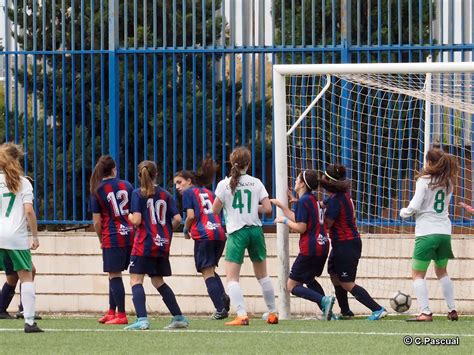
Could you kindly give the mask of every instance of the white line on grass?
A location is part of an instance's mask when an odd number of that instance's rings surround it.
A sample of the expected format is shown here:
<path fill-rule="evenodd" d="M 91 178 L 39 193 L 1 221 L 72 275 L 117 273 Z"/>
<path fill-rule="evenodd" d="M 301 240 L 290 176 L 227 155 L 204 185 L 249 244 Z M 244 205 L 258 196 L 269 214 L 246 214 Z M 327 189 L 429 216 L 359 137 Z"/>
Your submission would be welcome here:
<path fill-rule="evenodd" d="M 194 333 L 210 333 L 233 334 L 240 334 L 244 333 L 251 334 L 298 334 L 321 335 L 357 335 L 380 336 L 405 336 L 409 333 L 369 332 L 343 331 L 310 331 L 272 330 L 219 330 L 179 329 L 172 330 L 158 329 L 149 329 L 144 332 L 167 333 L 173 332 Z M 47 329 L 43 328 L 44 331 L 49 332 L 87 332 L 114 333 L 118 332 L 135 333 L 140 333 L 140 331 L 125 331 L 122 329 L 84 329 L 78 328 L 66 329 Z M 450 333 L 410 333 L 409 336 L 432 337 L 474 337 L 474 334 Z M 0 332 L 23 332 L 23 328 L 0 328 Z"/>

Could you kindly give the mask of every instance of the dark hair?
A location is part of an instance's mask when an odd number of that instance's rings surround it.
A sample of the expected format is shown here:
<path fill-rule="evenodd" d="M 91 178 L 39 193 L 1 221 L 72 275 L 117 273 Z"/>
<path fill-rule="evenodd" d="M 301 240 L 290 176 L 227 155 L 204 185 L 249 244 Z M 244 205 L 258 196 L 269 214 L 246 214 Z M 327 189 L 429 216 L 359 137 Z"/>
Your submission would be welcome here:
<path fill-rule="evenodd" d="M 249 166 L 251 161 L 251 153 L 249 149 L 243 146 L 239 146 L 234 149 L 230 155 L 231 170 L 230 173 L 230 182 L 229 184 L 231 189 L 231 193 L 234 194 L 241 174 L 241 171 Z"/>
<path fill-rule="evenodd" d="M 424 167 L 420 174 L 415 177 L 417 178 L 424 175 L 430 175 L 431 179 L 429 185 L 432 189 L 437 187 L 444 186 L 449 190 L 453 186 L 455 177 L 456 177 L 459 169 L 457 159 L 451 155 L 438 148 L 430 148 L 426 154 L 426 161 L 430 163 L 428 166 Z"/>
<path fill-rule="evenodd" d="M 351 181 L 346 178 L 346 169 L 343 165 L 337 164 L 329 164 L 320 181 L 320 185 L 326 190 L 333 193 L 337 193 L 340 192 L 345 193 L 351 190 Z"/>
<path fill-rule="evenodd" d="M 317 189 L 319 184 L 318 173 L 314 170 L 303 170 L 298 176 L 298 177 L 305 185 L 308 191 L 313 191 Z"/>
<path fill-rule="evenodd" d="M 5 180 L 8 190 L 14 193 L 19 192 L 21 187 L 21 179 L 20 179 L 23 174 L 23 170 L 18 160 L 18 156 L 14 156 L 10 155 L 10 149 L 7 145 L 3 144 L 0 147 L 0 168 L 3 172 L 5 176 Z"/>
<path fill-rule="evenodd" d="M 173 177 L 180 177 L 186 180 L 190 179 L 193 185 L 203 186 L 207 186 L 211 184 L 216 172 L 219 168 L 219 165 L 209 156 L 204 160 L 202 161 L 200 169 L 196 172 L 187 170 L 178 171 Z"/>
<path fill-rule="evenodd" d="M 95 166 L 90 179 L 90 193 L 95 193 L 96 192 L 101 180 L 105 177 L 111 175 L 113 170 L 116 166 L 115 162 L 110 155 L 104 155 L 100 157 Z"/>
<path fill-rule="evenodd" d="M 138 166 L 138 175 L 140 182 L 140 189 L 142 196 L 147 197 L 152 196 L 155 192 L 155 182 L 157 174 L 157 169 L 156 164 L 152 161 L 145 160 L 141 162 Z"/>

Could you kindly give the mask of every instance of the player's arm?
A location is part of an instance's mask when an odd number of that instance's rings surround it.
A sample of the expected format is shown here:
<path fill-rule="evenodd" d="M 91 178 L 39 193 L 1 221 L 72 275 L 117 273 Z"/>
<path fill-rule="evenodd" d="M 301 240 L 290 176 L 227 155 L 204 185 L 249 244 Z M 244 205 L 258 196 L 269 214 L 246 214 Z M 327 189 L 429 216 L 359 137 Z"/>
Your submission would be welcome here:
<path fill-rule="evenodd" d="M 172 227 L 173 231 L 175 231 L 181 223 L 182 219 L 181 215 L 178 213 L 174 215 L 172 219 Z"/>
<path fill-rule="evenodd" d="M 296 222 L 292 220 L 287 217 L 279 216 L 273 221 L 276 223 L 282 223 L 288 225 L 289 228 L 293 231 L 299 233 L 304 233 L 307 229 L 307 224 L 303 222 Z"/>
<path fill-rule="evenodd" d="M 136 226 L 140 225 L 142 218 L 142 216 L 140 212 L 133 212 L 128 215 L 128 218 L 131 223 Z"/>
<path fill-rule="evenodd" d="M 223 207 L 222 201 L 217 197 L 214 200 L 212 207 L 212 213 L 218 215 L 220 214 Z"/>
<path fill-rule="evenodd" d="M 474 208 L 472 206 L 465 204 L 467 203 L 462 202 L 461 201 L 458 205 L 467 211 L 468 213 L 473 214 L 474 214 Z"/>
<path fill-rule="evenodd" d="M 186 219 L 184 223 L 184 230 L 183 228 L 184 235 L 186 239 L 190 239 L 189 231 L 195 219 L 195 216 L 194 209 L 187 209 L 186 212 Z"/>
<path fill-rule="evenodd" d="M 427 183 L 426 179 L 419 178 L 416 184 L 415 194 L 407 207 L 400 210 L 400 217 L 405 218 L 411 217 L 419 211 L 420 211 L 425 195 L 427 187 Z"/>
<path fill-rule="evenodd" d="M 93 213 L 93 223 L 94 229 L 99 239 L 99 241 L 101 241 L 102 231 L 102 227 L 100 214 L 98 213 Z"/>
<path fill-rule="evenodd" d="M 258 207 L 258 213 L 261 214 L 269 214 L 272 212 L 272 208 L 270 200 L 268 197 L 265 197 L 260 203 Z"/>
<path fill-rule="evenodd" d="M 271 204 L 272 204 L 281 209 L 285 217 L 292 221 L 295 221 L 295 214 L 288 206 L 284 206 L 282 202 L 277 199 L 270 199 Z M 277 222 L 275 219 L 275 223 L 283 223 L 281 222 Z"/>
<path fill-rule="evenodd" d="M 35 251 L 39 246 L 38 234 L 37 227 L 37 221 L 35 212 L 32 203 L 24 203 L 24 210 L 25 214 L 30 230 L 32 234 L 33 238 L 32 244 L 30 248 Z"/>

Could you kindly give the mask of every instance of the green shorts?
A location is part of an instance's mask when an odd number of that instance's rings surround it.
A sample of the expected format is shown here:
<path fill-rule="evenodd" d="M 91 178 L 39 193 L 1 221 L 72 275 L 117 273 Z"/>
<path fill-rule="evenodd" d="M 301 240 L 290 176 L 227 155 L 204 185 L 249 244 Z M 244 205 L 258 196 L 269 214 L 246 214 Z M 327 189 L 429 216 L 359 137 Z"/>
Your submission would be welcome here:
<path fill-rule="evenodd" d="M 436 266 L 443 268 L 447 266 L 448 259 L 453 259 L 454 257 L 451 246 L 451 236 L 443 234 L 432 234 L 430 235 L 416 237 L 414 250 L 412 260 L 412 265 L 413 269 L 421 271 L 426 271 L 431 260 L 435 261 Z"/>
<path fill-rule="evenodd" d="M 241 264 L 243 263 L 245 250 L 247 249 L 250 258 L 252 262 L 260 262 L 266 260 L 266 248 L 262 226 L 246 226 L 230 234 L 227 240 L 225 260 L 236 263 Z"/>
<path fill-rule="evenodd" d="M 14 271 L 19 271 L 23 270 L 32 271 L 32 261 L 31 254 L 30 250 L 14 250 L 0 249 L 0 270 L 5 270 L 4 259 L 5 256 L 8 255 L 12 261 Z"/>

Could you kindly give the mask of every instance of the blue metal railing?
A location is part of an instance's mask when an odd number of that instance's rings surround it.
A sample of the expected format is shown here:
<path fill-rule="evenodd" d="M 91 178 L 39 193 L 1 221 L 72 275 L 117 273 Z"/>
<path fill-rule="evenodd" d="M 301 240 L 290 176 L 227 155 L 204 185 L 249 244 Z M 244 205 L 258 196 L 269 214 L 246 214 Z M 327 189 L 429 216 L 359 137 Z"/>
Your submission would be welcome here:
<path fill-rule="evenodd" d="M 273 63 L 308 63 L 388 61 L 423 61 L 427 54 L 473 54 L 474 44 L 464 37 L 461 43 L 443 43 L 438 40 L 446 29 L 440 19 L 443 12 L 430 1 L 408 7 L 409 1 L 373 1 L 369 9 L 366 1 L 351 1 L 349 9 L 341 10 L 339 0 L 304 0 L 299 2 L 278 0 L 242 1 L 239 9 L 234 1 L 178 0 L 163 1 L 73 0 L 33 1 L 31 8 L 23 1 L 7 0 L 4 48 L 1 57 L 5 71 L 1 102 L 0 142 L 13 141 L 23 145 L 27 154 L 24 161 L 24 171 L 35 179 L 35 206 L 41 224 L 90 224 L 88 209 L 88 179 L 99 155 L 109 153 L 117 159 L 120 176 L 137 185 L 137 164 L 144 159 L 156 160 L 160 168 L 160 183 L 170 189 L 173 174 L 179 169 L 196 169 L 208 153 L 222 166 L 216 181 L 228 172 L 228 154 L 237 144 L 250 144 L 252 152 L 252 174 L 260 176 L 272 195 L 274 190 L 271 91 L 271 76 L 269 69 Z M 346 36 L 342 39 L 338 28 L 347 26 Z M 447 21 L 453 29 L 456 19 L 450 17 Z M 244 10 L 248 17 L 239 16 Z"/>

